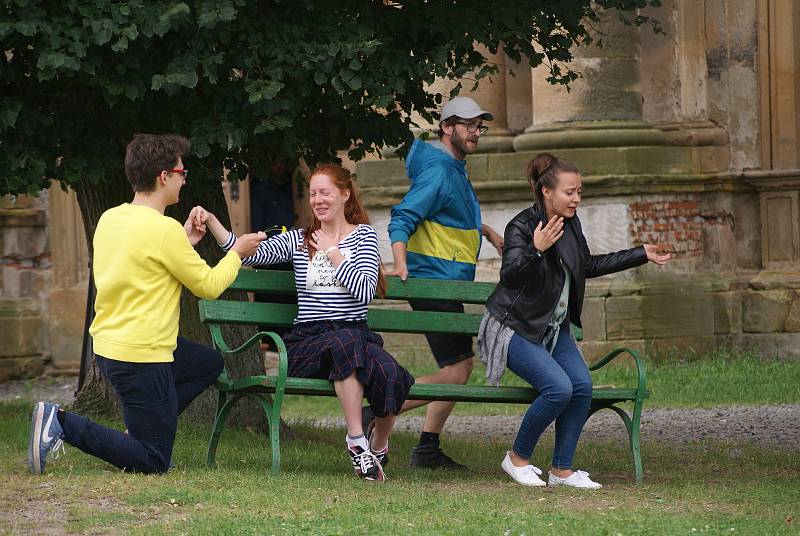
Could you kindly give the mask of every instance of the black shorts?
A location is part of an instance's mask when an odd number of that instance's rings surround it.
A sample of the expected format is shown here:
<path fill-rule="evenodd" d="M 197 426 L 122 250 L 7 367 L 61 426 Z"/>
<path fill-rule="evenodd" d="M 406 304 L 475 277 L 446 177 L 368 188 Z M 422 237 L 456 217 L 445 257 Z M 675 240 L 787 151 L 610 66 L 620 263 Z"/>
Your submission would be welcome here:
<path fill-rule="evenodd" d="M 446 334 L 438 333 L 426 333 L 425 336 L 439 367 L 442 368 L 474 357 L 472 342 L 472 337 L 467 335 Z M 414 311 L 424 311 L 447 312 L 464 313 L 464 306 L 460 303 L 434 300 L 417 299 L 408 301 Z"/>

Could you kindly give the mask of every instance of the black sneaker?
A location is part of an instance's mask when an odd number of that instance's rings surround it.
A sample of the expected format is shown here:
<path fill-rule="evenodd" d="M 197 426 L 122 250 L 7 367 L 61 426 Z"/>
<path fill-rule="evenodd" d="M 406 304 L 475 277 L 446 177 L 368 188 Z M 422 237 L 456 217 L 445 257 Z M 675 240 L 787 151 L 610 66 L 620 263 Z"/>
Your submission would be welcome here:
<path fill-rule="evenodd" d="M 424 444 L 419 444 L 412 449 L 410 466 L 433 469 L 442 469 L 467 470 L 466 466 L 455 461 L 445 454 L 443 452 L 439 446 L 439 443 Z"/>
<path fill-rule="evenodd" d="M 358 446 L 353 446 L 347 448 L 354 470 L 359 477 L 368 481 L 384 481 L 387 479 L 380 462 L 376 456 L 369 449 L 365 450 Z"/>
<path fill-rule="evenodd" d="M 369 440 L 371 434 L 374 427 L 375 421 L 375 415 L 369 406 L 363 406 L 361 414 L 362 420 L 362 428 L 367 439 Z"/>
<path fill-rule="evenodd" d="M 366 438 L 371 447 L 371 438 L 375 425 L 375 415 L 369 406 L 364 406 L 362 409 L 362 426 Z M 389 461 L 388 454 L 388 444 L 382 452 L 373 452 L 380 462 L 382 467 L 387 466 Z"/>
<path fill-rule="evenodd" d="M 371 449 L 372 454 L 373 453 L 380 463 L 382 467 L 386 467 L 388 465 L 389 457 L 388 455 L 389 449 L 388 443 L 385 448 L 381 452 L 377 452 Z"/>

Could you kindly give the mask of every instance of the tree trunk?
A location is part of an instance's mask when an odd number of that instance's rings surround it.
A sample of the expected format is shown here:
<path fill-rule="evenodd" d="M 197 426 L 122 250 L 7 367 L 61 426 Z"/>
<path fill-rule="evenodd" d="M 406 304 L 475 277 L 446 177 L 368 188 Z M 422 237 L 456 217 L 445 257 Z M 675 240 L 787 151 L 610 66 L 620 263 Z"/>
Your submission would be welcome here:
<path fill-rule="evenodd" d="M 77 197 L 83 218 L 90 258 L 93 254 L 93 236 L 100 216 L 108 209 L 132 200 L 131 186 L 124 179 L 118 178 L 98 184 L 90 184 L 83 180 L 76 188 Z M 93 356 L 88 367 L 85 381 L 72 406 L 73 411 L 86 415 L 119 415 L 117 399 L 113 389 L 100 373 Z M 230 228 L 228 213 L 221 186 L 203 193 L 202 203 L 188 182 L 181 192 L 180 203 L 167 209 L 167 214 L 183 223 L 193 206 L 200 204 L 218 216 L 223 223 Z M 180 335 L 210 346 L 211 342 L 208 328 L 200 322 L 196 297 L 185 289 L 181 295 Z M 259 406 L 248 399 L 240 401 L 228 419 L 231 423 L 265 430 L 266 421 Z M 194 401 L 183 413 L 190 421 L 209 424 L 213 421 L 217 399 L 213 389 L 209 389 Z M 234 358 L 226 358 L 226 368 L 232 376 L 264 373 L 262 358 L 257 348 Z M 196 247 L 199 254 L 212 266 L 220 260 L 223 253 L 209 233 Z M 223 331 L 230 345 L 238 345 L 252 335 L 253 329 L 242 326 L 230 326 Z M 241 292 L 225 291 L 224 299 L 244 300 L 248 297 Z"/>
<path fill-rule="evenodd" d="M 79 183 L 75 189 L 78 202 L 82 216 L 90 260 L 93 256 L 93 238 L 97 223 L 103 212 L 109 208 L 131 200 L 131 186 L 122 178 L 117 176 L 96 184 L 91 184 L 84 180 Z M 100 372 L 93 356 L 87 366 L 84 382 L 77 394 L 75 400 L 71 406 L 71 410 L 87 416 L 95 416 L 119 414 L 116 394 L 111 386 Z M 93 280 L 88 283 L 93 285 Z"/>

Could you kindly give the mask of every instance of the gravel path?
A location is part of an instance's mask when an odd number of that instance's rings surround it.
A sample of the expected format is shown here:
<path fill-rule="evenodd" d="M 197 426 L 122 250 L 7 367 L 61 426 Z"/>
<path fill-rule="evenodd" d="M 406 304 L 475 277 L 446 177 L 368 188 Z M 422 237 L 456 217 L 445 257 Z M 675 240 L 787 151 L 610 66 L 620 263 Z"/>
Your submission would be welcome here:
<path fill-rule="evenodd" d="M 689 443 L 709 440 L 716 441 L 744 442 L 758 446 L 791 450 L 800 450 L 800 404 L 766 406 L 730 406 L 705 409 L 647 409 L 646 405 L 642 416 L 641 431 L 642 441 L 655 440 Z M 520 416 L 454 416 L 448 419 L 444 433 L 476 437 L 484 436 L 499 441 L 513 442 L 525 407 L 520 405 Z M 626 436 L 623 421 L 611 411 L 601 411 L 590 418 L 582 434 L 582 440 L 625 440 Z M 395 427 L 396 431 L 417 432 L 421 429 L 423 418 L 419 416 L 399 417 Z M 324 427 L 344 427 L 344 420 L 340 418 L 325 418 L 317 421 L 318 425 Z M 545 433 L 552 433 L 552 427 Z"/>
<path fill-rule="evenodd" d="M 685 443 L 707 440 L 719 441 L 744 442 L 766 447 L 793 450 L 800 450 L 800 404 L 787 404 L 764 406 L 729 406 L 706 409 L 648 409 L 646 405 L 642 420 L 642 441 L 657 440 Z M 0 400 L 49 400 L 64 403 L 71 403 L 78 380 L 74 377 L 54 377 L 25 381 L 13 381 L 0 384 Z M 445 428 L 445 434 L 488 437 L 500 441 L 512 441 L 516 433 L 524 407 L 520 406 L 520 416 L 454 416 L 449 419 Z M 616 439 L 622 441 L 625 436 L 621 419 L 610 411 L 602 411 L 588 420 L 582 438 L 587 439 Z M 417 432 L 422 424 L 422 416 L 407 416 L 398 418 L 396 426 L 397 431 Z M 321 418 L 315 423 L 322 427 L 344 427 L 343 418 Z"/>

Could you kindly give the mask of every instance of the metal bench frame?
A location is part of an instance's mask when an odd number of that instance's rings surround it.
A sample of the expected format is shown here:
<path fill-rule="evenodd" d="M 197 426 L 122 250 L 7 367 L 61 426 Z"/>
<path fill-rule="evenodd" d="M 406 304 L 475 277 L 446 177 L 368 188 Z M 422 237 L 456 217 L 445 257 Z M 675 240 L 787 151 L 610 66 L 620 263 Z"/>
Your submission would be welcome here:
<path fill-rule="evenodd" d="M 207 465 L 214 468 L 218 445 L 229 412 L 240 399 L 247 397 L 259 402 L 268 420 L 272 457 L 271 473 L 277 475 L 280 470 L 280 417 L 284 395 L 336 396 L 333 385 L 329 380 L 287 377 L 288 363 L 286 349 L 281 338 L 273 332 L 258 332 L 237 348 L 230 348 L 223 337 L 221 326 L 227 324 L 290 327 L 298 307 L 290 304 L 219 300 L 199 300 L 200 320 L 209 326 L 214 346 L 226 356 L 238 354 L 268 338 L 274 342 L 279 354 L 277 375 L 262 375 L 232 378 L 224 370 L 217 381 L 218 404 L 207 455 Z M 627 353 L 637 367 L 637 383 L 635 387 L 594 387 L 589 416 L 602 409 L 610 409 L 621 417 L 627 430 L 637 484 L 644 480 L 640 449 L 640 421 L 643 404 L 648 395 L 644 363 L 634 350 L 617 348 L 589 367 L 591 371 L 598 370 L 619 356 Z M 371 329 L 380 332 L 417 333 L 432 332 L 476 335 L 482 314 L 409 311 L 381 308 L 373 304 L 369 309 L 367 321 Z M 404 301 L 417 298 L 448 300 L 474 304 L 485 304 L 495 285 L 491 283 L 413 279 L 404 282 L 389 276 L 386 299 Z M 442 384 L 414 384 L 409 393 L 408 399 L 530 404 L 538 395 L 535 389 L 528 387 L 502 387 Z M 267 270 L 241 270 L 231 289 L 270 295 L 296 295 L 293 273 Z M 629 413 L 617 404 L 633 402 L 633 411 Z"/>

